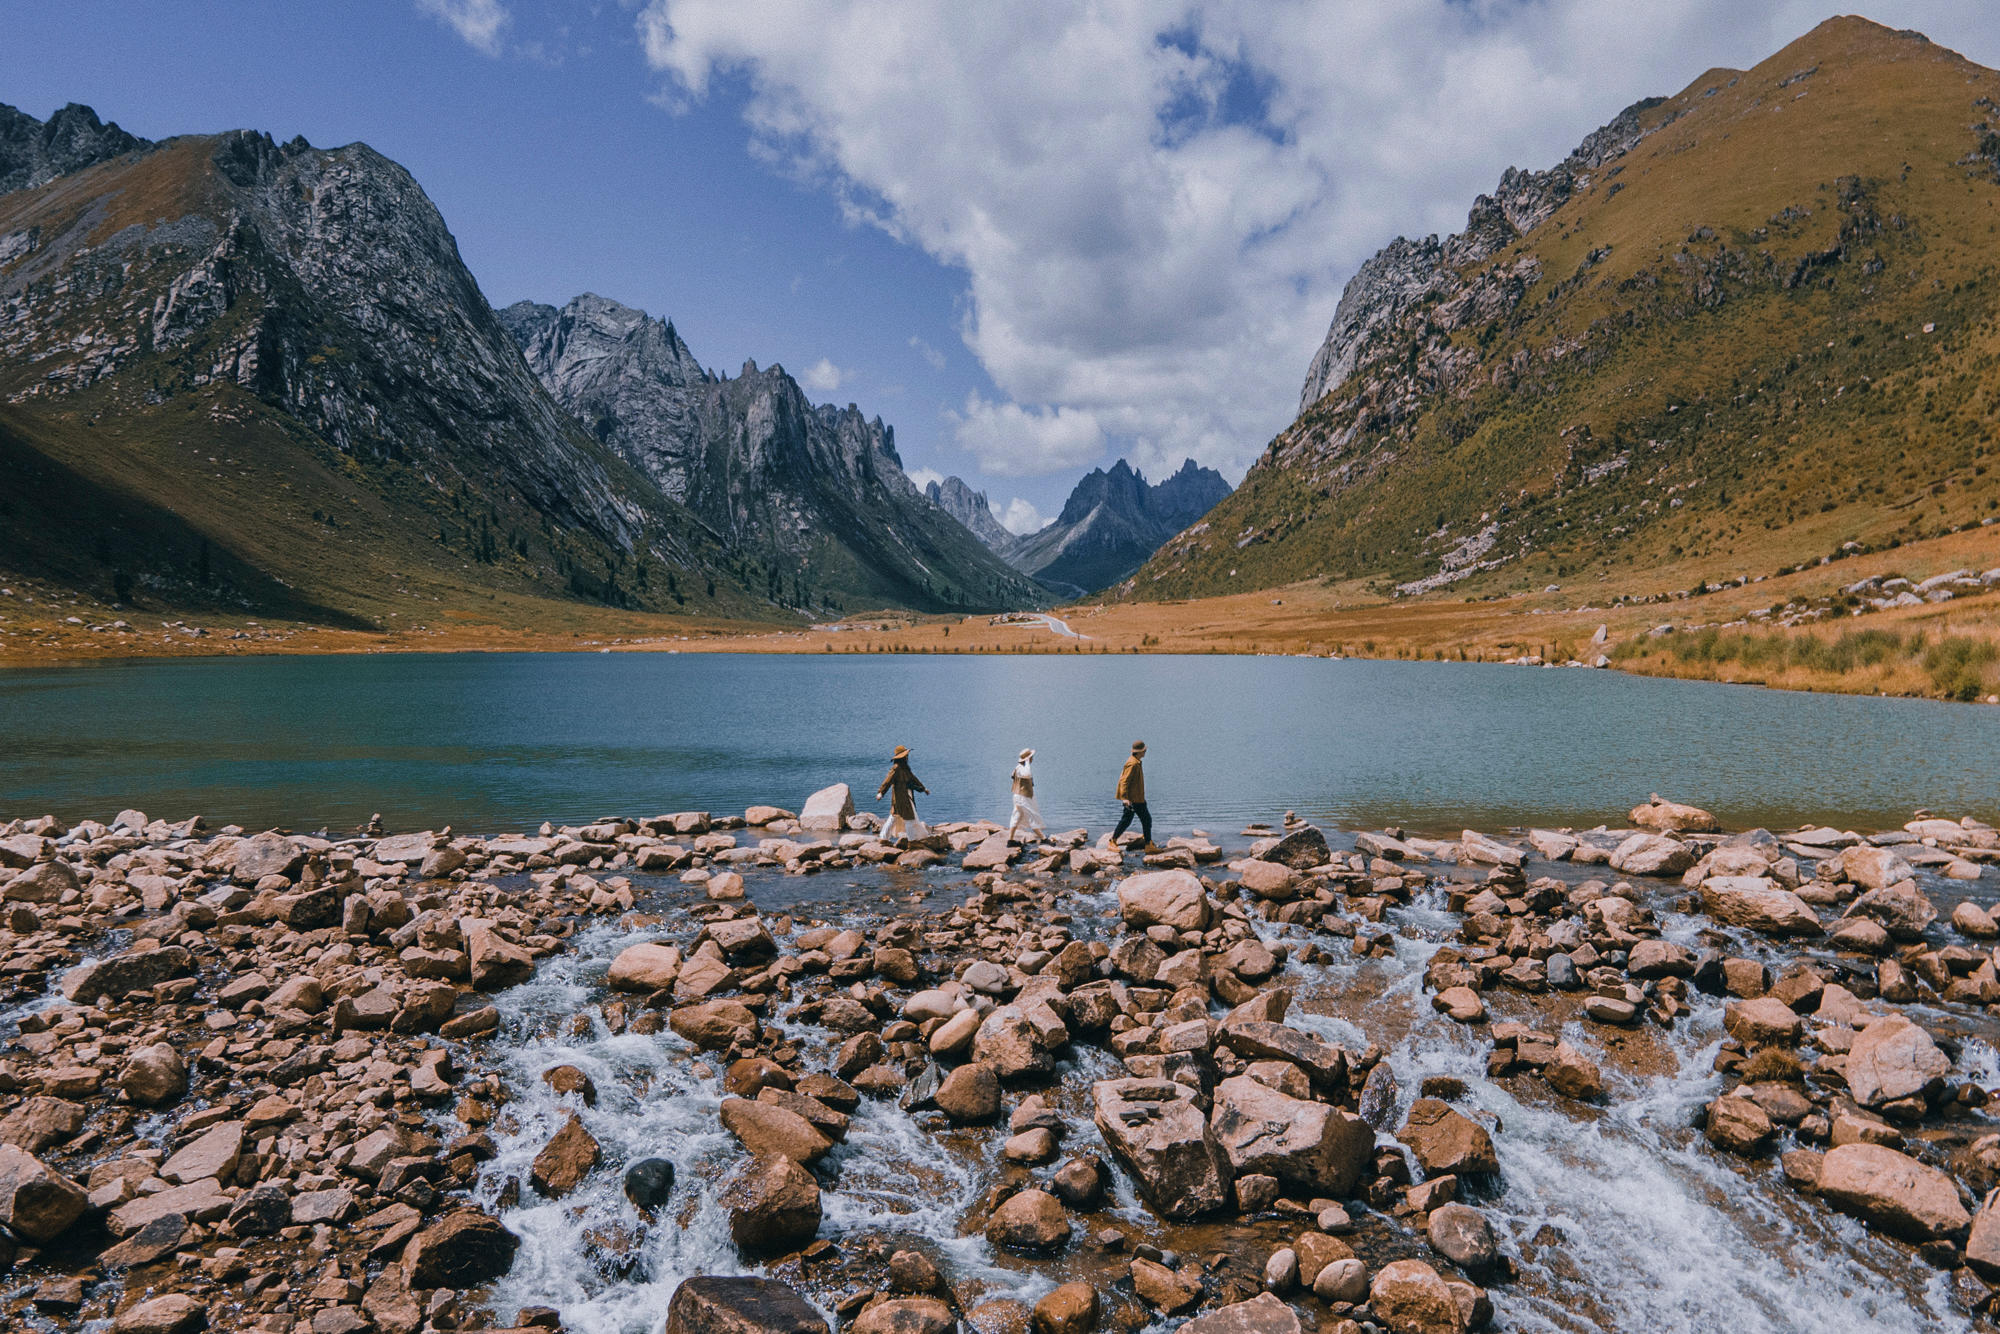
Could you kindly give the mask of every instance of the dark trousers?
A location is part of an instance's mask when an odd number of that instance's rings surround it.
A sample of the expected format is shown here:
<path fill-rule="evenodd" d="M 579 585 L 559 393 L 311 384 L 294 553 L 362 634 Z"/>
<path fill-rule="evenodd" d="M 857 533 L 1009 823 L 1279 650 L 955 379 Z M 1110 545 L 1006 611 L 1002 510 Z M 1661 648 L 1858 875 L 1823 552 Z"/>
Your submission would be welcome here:
<path fill-rule="evenodd" d="M 1140 822 L 1144 839 L 1149 844 L 1153 842 L 1151 817 L 1147 804 L 1143 802 L 1126 804 L 1122 815 L 1113 834 L 1113 841 L 1116 842 L 1128 829 L 1136 815 Z"/>

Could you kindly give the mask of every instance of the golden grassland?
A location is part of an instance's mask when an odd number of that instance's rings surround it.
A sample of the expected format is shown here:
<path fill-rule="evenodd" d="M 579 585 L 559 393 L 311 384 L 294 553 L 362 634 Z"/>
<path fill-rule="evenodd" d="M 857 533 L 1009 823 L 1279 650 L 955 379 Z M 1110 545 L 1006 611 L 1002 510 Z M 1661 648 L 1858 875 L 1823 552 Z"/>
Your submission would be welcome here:
<path fill-rule="evenodd" d="M 1986 569 L 2000 562 L 2000 534 L 1990 528 L 1848 559 L 1691 598 L 1614 605 L 1614 589 L 1574 589 L 1475 601 L 1439 597 L 1385 602 L 1352 585 L 1305 584 L 1222 597 L 1148 603 L 1079 603 L 1050 613 L 1082 638 L 1063 635 L 1039 617 L 929 617 L 896 610 L 851 617 L 831 626 L 797 627 L 613 610 L 565 600 L 507 597 L 480 608 L 437 609 L 409 628 L 376 633 L 237 616 L 133 612 L 16 582 L 0 600 L 0 667 L 141 657 L 313 653 L 556 651 L 919 654 L 1259 653 L 1414 660 L 1501 661 L 1531 656 L 1558 663 L 1608 654 L 1620 670 L 1803 690 L 1981 699 L 2000 692 L 2000 590 L 1924 605 L 1829 619 L 1786 629 L 1746 621 L 1752 611 L 1826 597 L 1871 574 L 1922 577 L 1958 568 Z M 1672 635 L 1648 636 L 1663 624 L 1678 627 Z M 1671 570 L 1648 583 L 1671 586 Z"/>

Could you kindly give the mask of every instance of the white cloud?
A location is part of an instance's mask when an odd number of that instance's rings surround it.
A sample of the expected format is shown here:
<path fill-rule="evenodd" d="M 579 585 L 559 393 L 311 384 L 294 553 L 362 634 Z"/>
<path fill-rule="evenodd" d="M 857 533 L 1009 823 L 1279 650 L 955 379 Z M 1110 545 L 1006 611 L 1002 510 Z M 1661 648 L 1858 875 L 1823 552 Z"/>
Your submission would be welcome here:
<path fill-rule="evenodd" d="M 945 475 L 930 467 L 919 467 L 905 470 L 906 475 L 919 491 L 923 491 L 932 483 L 942 484 L 945 479 Z"/>
<path fill-rule="evenodd" d="M 719 71 L 744 77 L 755 150 L 831 190 L 851 218 L 877 226 L 966 274 L 963 338 L 1007 401 L 969 404 L 958 437 L 995 474 L 1025 475 L 1088 463 L 1108 443 L 1153 473 L 1191 456 L 1235 475 L 1291 417 L 1305 372 L 1348 275 L 1393 235 L 1452 231 L 1507 164 L 1545 168 L 1636 97 L 1676 92 L 1710 66 L 1754 64 L 1841 7 L 1826 0 L 1382 0 L 1333 6 L 1317 0 L 1112 0 L 1034 5 L 937 6 L 901 0 L 649 0 L 637 21 L 646 57 L 678 97 L 701 98 Z M 1877 0 L 1877 20 L 1919 28 L 1992 64 L 2000 51 L 1987 0 Z"/>
<path fill-rule="evenodd" d="M 1003 527 L 1018 536 L 1036 532 L 1053 522 L 1053 518 L 1045 518 L 1032 503 L 1021 497 L 1014 497 L 1003 511 L 996 512 L 996 516 Z"/>
<path fill-rule="evenodd" d="M 823 356 L 800 375 L 800 382 L 806 389 L 819 393 L 831 393 L 838 389 L 846 377 L 845 372 Z"/>
<path fill-rule="evenodd" d="M 927 363 L 935 370 L 943 370 L 946 364 L 945 355 L 938 349 L 919 336 L 913 334 L 908 341 L 910 347 L 918 352 Z"/>
<path fill-rule="evenodd" d="M 501 31 L 511 23 L 511 15 L 501 0 L 417 0 L 417 8 L 449 26 L 470 46 L 486 55 L 497 56 L 502 52 Z"/>
<path fill-rule="evenodd" d="M 968 395 L 963 413 L 948 413 L 958 445 L 972 455 L 985 473 L 1001 476 L 1032 476 L 1072 469 L 1097 458 L 1105 445 L 1105 434 L 1094 413 L 1066 406 L 1051 408 L 1025 408 L 1018 404 L 987 401 L 975 392 Z"/>

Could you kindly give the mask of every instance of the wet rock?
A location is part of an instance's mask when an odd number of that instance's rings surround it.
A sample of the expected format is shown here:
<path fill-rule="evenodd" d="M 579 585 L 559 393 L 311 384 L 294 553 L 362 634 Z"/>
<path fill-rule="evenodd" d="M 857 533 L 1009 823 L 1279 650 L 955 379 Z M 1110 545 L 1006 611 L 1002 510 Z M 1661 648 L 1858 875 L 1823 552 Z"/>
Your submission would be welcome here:
<path fill-rule="evenodd" d="M 1691 977 L 1696 970 L 1698 960 L 1693 951 L 1684 946 L 1660 939 L 1643 939 L 1630 949 L 1626 966 L 1628 974 L 1634 977 L 1650 980 L 1666 977 Z"/>
<path fill-rule="evenodd" d="M 506 1274 L 521 1240 L 491 1216 L 476 1208 L 465 1208 L 449 1214 L 412 1236 L 402 1259 L 411 1289 L 472 1288 Z"/>
<path fill-rule="evenodd" d="M 831 1141 L 802 1116 L 785 1108 L 769 1103 L 738 1098 L 725 1098 L 719 1112 L 723 1125 L 754 1155 L 783 1157 L 802 1164 L 815 1162 L 832 1148 Z"/>
<path fill-rule="evenodd" d="M 1233 1169 L 1188 1088 L 1170 1081 L 1130 1078 L 1098 1081 L 1092 1086 L 1093 1118 L 1108 1147 L 1133 1175 L 1143 1196 L 1165 1217 L 1182 1221 L 1223 1207 L 1230 1202 Z"/>
<path fill-rule="evenodd" d="M 822 1218 L 821 1190 L 810 1172 L 789 1157 L 772 1156 L 754 1160 L 734 1177 L 724 1192 L 722 1201 L 729 1212 L 731 1235 L 738 1247 L 748 1254 L 779 1252 L 806 1244 L 816 1235 Z"/>
<path fill-rule="evenodd" d="M 959 1327 L 950 1307 L 934 1297 L 908 1297 L 877 1301 L 865 1308 L 849 1327 L 850 1334 L 952 1334 Z"/>
<path fill-rule="evenodd" d="M 1360 1259 L 1350 1256 L 1331 1260 L 1320 1268 L 1311 1285 L 1315 1296 L 1329 1303 L 1340 1302 L 1359 1303 L 1369 1295 L 1369 1278 L 1366 1266 Z"/>
<path fill-rule="evenodd" d="M 1103 1164 L 1095 1155 L 1085 1154 L 1068 1160 L 1055 1173 L 1051 1182 L 1054 1194 L 1070 1208 L 1081 1211 L 1093 1210 L 1102 1202 L 1107 1184 L 1107 1174 Z"/>
<path fill-rule="evenodd" d="M 1720 827 L 1713 814 L 1696 807 L 1662 799 L 1654 793 L 1648 801 L 1632 809 L 1630 819 L 1635 826 L 1661 833 L 1684 832 L 1716 832 Z"/>
<path fill-rule="evenodd" d="M 944 1078 L 935 1095 L 936 1105 L 955 1123 L 965 1125 L 990 1123 L 998 1116 L 1003 1101 L 999 1079 L 991 1067 L 978 1061 L 955 1068 Z"/>
<path fill-rule="evenodd" d="M 754 1036 L 757 1030 L 756 1015 L 740 1002 L 723 999 L 678 1007 L 671 1012 L 669 1022 L 672 1031 L 701 1050 L 723 1050 L 731 1046 L 739 1036 Z"/>
<path fill-rule="evenodd" d="M 1296 897 L 1297 873 L 1290 867 L 1271 861 L 1255 859 L 1241 863 L 1238 869 L 1242 888 L 1261 899 L 1280 902 Z"/>
<path fill-rule="evenodd" d="M 1851 918 L 1867 918 L 1878 923 L 1895 939 L 1901 941 L 1921 940 L 1924 931 L 1937 917 L 1936 908 L 1912 880 L 1906 879 L 1865 893 L 1851 904 L 1844 916 Z"/>
<path fill-rule="evenodd" d="M 615 990 L 647 993 L 673 988 L 679 974 L 682 960 L 679 949 L 673 945 L 659 942 L 642 942 L 625 948 L 613 961 L 606 975 L 606 985 Z"/>
<path fill-rule="evenodd" d="M 980 1023 L 972 1041 L 972 1054 L 977 1061 L 988 1066 L 1002 1079 L 1015 1079 L 1048 1074 L 1053 1068 L 1054 1062 L 1037 1030 L 1021 1008 L 1011 1005 L 997 1007 Z"/>
<path fill-rule="evenodd" d="M 232 855 L 231 872 L 237 884 L 253 886 L 268 876 L 294 877 L 304 864 L 306 852 L 291 839 L 274 833 L 262 833 L 243 840 L 236 845 Z"/>
<path fill-rule="evenodd" d="M 1891 849 L 1861 844 L 1842 849 L 1836 860 L 1840 877 L 1867 890 L 1877 890 L 1914 879 L 1915 871 L 1901 856 Z"/>
<path fill-rule="evenodd" d="M 829 1334 L 826 1322 L 796 1290 L 773 1279 L 744 1276 L 699 1276 L 682 1281 L 670 1301 L 663 1334 Z"/>
<path fill-rule="evenodd" d="M 1991 913 L 1979 905 L 1969 901 L 1962 901 L 1954 908 L 1950 919 L 1954 928 L 1962 934 L 1973 939 L 1990 940 L 2000 936 L 2000 924 Z"/>
<path fill-rule="evenodd" d="M 1873 1021 L 1855 1037 L 1844 1068 L 1850 1092 L 1861 1106 L 1875 1108 L 1900 1099 L 1935 1092 L 1951 1069 L 1951 1060 L 1940 1050 L 1926 1030 L 1897 1014 Z"/>
<path fill-rule="evenodd" d="M 1757 1153 L 1767 1144 L 1776 1129 L 1772 1119 L 1759 1105 L 1747 1097 L 1725 1096 L 1714 1100 L 1708 1105 L 1704 1132 L 1710 1143 L 1729 1152 L 1746 1155 Z"/>
<path fill-rule="evenodd" d="M 1270 1255 L 1266 1260 L 1263 1279 L 1266 1290 L 1276 1294 L 1288 1293 L 1298 1285 L 1300 1276 L 1299 1256 L 1291 1247 L 1281 1247 Z M 1239 1199 L 1242 1193 L 1242 1182 L 1239 1178 L 1238 1187 Z"/>
<path fill-rule="evenodd" d="M 1094 1334 L 1100 1319 L 1100 1301 L 1096 1289 L 1087 1282 L 1070 1282 L 1060 1286 L 1040 1299 L 1034 1307 L 1031 1319 L 1032 1328 L 1039 1334 Z"/>
<path fill-rule="evenodd" d="M 1803 1021 L 1789 1006 L 1774 997 L 1766 996 L 1730 1002 L 1725 1008 L 1724 1027 L 1729 1034 L 1748 1045 L 1795 1044 L 1803 1033 Z"/>
<path fill-rule="evenodd" d="M 1499 1260 L 1498 1243 L 1489 1221 L 1479 1210 L 1463 1204 L 1449 1203 L 1432 1210 L 1427 1219 L 1426 1234 L 1432 1246 L 1442 1255 L 1462 1270 L 1476 1278 L 1491 1272 Z"/>
<path fill-rule="evenodd" d="M 1973 1218 L 1965 1249 L 1965 1258 L 1968 1265 L 1989 1281 L 2000 1281 L 2000 1192 L 1991 1192 Z"/>
<path fill-rule="evenodd" d="M 1635 833 L 1620 843 L 1610 856 L 1610 867 L 1622 874 L 1644 876 L 1666 876 L 1677 875 L 1692 867 L 1695 859 L 1691 850 L 1678 840 L 1657 834 Z"/>
<path fill-rule="evenodd" d="M 1136 1257 L 1130 1264 L 1130 1277 L 1135 1293 L 1143 1302 L 1165 1314 L 1171 1315 L 1190 1308 L 1201 1299 L 1201 1291 L 1198 1285 L 1190 1284 L 1172 1270 L 1159 1263 Z"/>
<path fill-rule="evenodd" d="M 1467 986 L 1453 986 L 1438 992 L 1433 998 L 1432 1007 L 1457 1022 L 1469 1024 L 1484 1020 L 1487 1016 L 1487 1010 L 1478 993 Z"/>
<path fill-rule="evenodd" d="M 1180 1329 L 1195 1334 L 1299 1334 L 1301 1327 L 1297 1313 L 1291 1305 L 1267 1292 L 1248 1300 L 1227 1305 L 1186 1322 Z"/>
<path fill-rule="evenodd" d="M 29 1242 L 44 1243 L 53 1240 L 81 1216 L 87 1204 L 87 1193 L 72 1180 L 42 1163 L 39 1159 L 14 1145 L 0 1145 L 0 1223 Z"/>
<path fill-rule="evenodd" d="M 988 1240 L 996 1246 L 1023 1252 L 1047 1252 L 1059 1249 L 1070 1239 L 1071 1226 L 1061 1202 L 1052 1195 L 1039 1189 L 1031 1188 L 1012 1195 L 993 1211 L 985 1230 Z"/>
<path fill-rule="evenodd" d="M 1821 918 L 1804 899 L 1763 876 L 1710 876 L 1702 885 L 1702 911 L 1716 920 L 1772 936 L 1819 936 Z"/>
<path fill-rule="evenodd" d="M 291 1194 L 282 1184 L 266 1182 L 238 1196 L 227 1217 L 226 1227 L 236 1237 L 257 1237 L 274 1235 L 293 1222 Z"/>
<path fill-rule="evenodd" d="M 545 1196 L 559 1198 L 571 1192 L 597 1164 L 601 1157 L 600 1145 L 584 1126 L 579 1117 L 572 1112 L 563 1125 L 549 1140 L 533 1161 L 530 1178 L 536 1191 Z"/>
<path fill-rule="evenodd" d="M 104 998 L 119 999 L 133 991 L 149 990 L 160 983 L 190 974 L 194 961 L 188 950 L 179 946 L 166 946 L 154 949 L 136 949 L 77 967 L 64 975 L 61 985 L 62 993 L 75 1004 L 87 1005 Z"/>
<path fill-rule="evenodd" d="M 623 1178 L 623 1190 L 628 1200 L 641 1211 L 656 1210 L 665 1205 L 671 1197 L 675 1179 L 675 1166 L 669 1159 L 655 1157 L 639 1160 L 628 1167 Z"/>
<path fill-rule="evenodd" d="M 1431 1266 L 1416 1260 L 1398 1260 L 1386 1266 L 1376 1275 L 1369 1289 L 1369 1301 L 1378 1320 L 1395 1334 L 1463 1334 L 1468 1325 L 1449 1286 Z"/>
<path fill-rule="evenodd" d="M 1489 1134 L 1484 1128 L 1437 1099 L 1423 1097 L 1413 1104 L 1397 1137 L 1412 1150 L 1427 1174 L 1467 1176 L 1496 1173 L 1499 1169 L 1495 1149 Z"/>
<path fill-rule="evenodd" d="M 1263 859 L 1299 871 L 1304 871 L 1331 861 L 1331 852 L 1324 834 L 1315 826 L 1303 825 L 1287 833 L 1261 855 Z"/>
<path fill-rule="evenodd" d="M 1374 1131 L 1363 1119 L 1326 1104 L 1292 1098 L 1243 1075 L 1223 1080 L 1215 1090 L 1210 1127 L 1236 1173 L 1267 1174 L 1291 1185 L 1334 1197 L 1350 1195 L 1373 1157 Z"/>
<path fill-rule="evenodd" d="M 174 1047 L 163 1042 L 136 1049 L 128 1056 L 118 1075 L 118 1087 L 134 1102 L 143 1106 L 161 1106 L 176 1100 L 186 1092 L 188 1081 L 186 1062 Z"/>
<path fill-rule="evenodd" d="M 1385 1061 L 1376 1063 L 1369 1071 L 1358 1100 L 1359 1115 L 1377 1130 L 1386 1130 L 1392 1124 L 1399 1095 L 1398 1085 L 1389 1063 Z"/>
<path fill-rule="evenodd" d="M 1598 1066 L 1567 1041 L 1560 1041 L 1556 1046 L 1553 1058 L 1543 1071 L 1546 1081 L 1559 1095 L 1580 1101 L 1596 1102 L 1602 1100 L 1605 1090 L 1602 1073 Z"/>
<path fill-rule="evenodd" d="M 1845 918 L 1830 932 L 1829 941 L 1838 949 L 1875 956 L 1887 955 L 1894 946 L 1889 934 L 1878 922 L 1863 918 Z"/>
<path fill-rule="evenodd" d="M 1212 905 L 1199 879 L 1188 870 L 1174 869 L 1139 874 L 1128 877 L 1118 885 L 1117 895 L 1122 917 L 1128 927 L 1140 930 L 1157 925 L 1169 926 L 1176 930 L 1203 930 L 1209 923 Z"/>
<path fill-rule="evenodd" d="M 535 966 L 533 957 L 523 948 L 503 938 L 491 924 L 475 919 L 466 919 L 461 925 L 469 964 L 471 981 L 477 990 L 491 992 L 521 984 L 533 976 Z"/>
<path fill-rule="evenodd" d="M 111 1326 L 115 1334 L 189 1334 L 208 1325 L 207 1305 L 184 1293 L 170 1293 L 129 1307 L 118 1315 Z"/>
<path fill-rule="evenodd" d="M 1952 1177 L 1894 1149 L 1878 1144 L 1851 1143 L 1836 1146 L 1823 1157 L 1819 1179 L 1819 1194 L 1838 1207 L 1891 1234 L 1916 1243 L 1955 1235 L 1972 1221 L 1960 1201 Z"/>
<path fill-rule="evenodd" d="M 1238 1055 L 1251 1059 L 1276 1059 L 1289 1061 L 1303 1069 L 1316 1085 L 1330 1089 L 1344 1088 L 1347 1077 L 1346 1055 L 1342 1050 L 1301 1031 L 1279 1023 L 1256 1020 L 1227 1022 L 1219 1035 L 1222 1042 Z"/>
<path fill-rule="evenodd" d="M 26 903 L 55 904 L 67 894 L 80 888 L 80 882 L 74 869 L 66 861 L 50 860 L 33 865 L 7 881 L 3 896 L 9 901 Z"/>
<path fill-rule="evenodd" d="M 1002 1156 L 1005 1161 L 1031 1165 L 1037 1165 L 1053 1160 L 1057 1151 L 1057 1142 L 1052 1132 L 1046 1128 L 1035 1127 L 1012 1136 L 1002 1145 Z"/>

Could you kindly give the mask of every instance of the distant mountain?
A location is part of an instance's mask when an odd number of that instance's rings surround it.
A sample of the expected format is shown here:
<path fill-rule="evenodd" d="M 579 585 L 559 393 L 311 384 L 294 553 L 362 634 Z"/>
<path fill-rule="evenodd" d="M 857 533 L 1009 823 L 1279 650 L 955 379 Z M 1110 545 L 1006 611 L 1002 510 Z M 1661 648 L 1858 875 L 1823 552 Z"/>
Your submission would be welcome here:
<path fill-rule="evenodd" d="M 949 476 L 941 482 L 933 481 L 926 485 L 925 494 L 929 500 L 961 523 L 990 550 L 1003 555 L 1018 539 L 997 521 L 985 493 L 973 491 L 969 485 L 956 476 Z"/>
<path fill-rule="evenodd" d="M 591 293 L 560 308 L 521 301 L 500 314 L 529 365 L 556 400 L 596 439 L 642 471 L 668 499 L 685 506 L 713 532 L 737 561 L 742 578 L 792 605 L 836 608 L 890 604 L 933 610 L 1011 608 L 1038 600 L 1042 592 L 984 547 L 963 524 L 925 498 L 903 472 L 890 427 L 849 407 L 814 406 L 782 367 L 747 364 L 734 380 L 705 372 L 671 324 Z"/>
<path fill-rule="evenodd" d="M 1313 577 L 1362 580 L 1383 592 L 1508 592 L 1588 579 L 1592 588 L 1650 593 L 1780 572 L 1824 557 L 1916 541 L 1987 519 L 2000 500 L 1992 422 L 2000 346 L 2000 258 L 1991 236 L 2000 213 L 2000 76 L 1912 33 L 1834 18 L 1749 71 L 1712 69 L 1675 96 L 1634 103 L 1547 171 L 1508 170 L 1455 237 L 1396 240 L 1363 265 L 1344 293 L 1303 385 L 1300 412 L 1202 529 L 1164 547 L 1136 579 L 1135 597 L 1175 597 L 1237 591 Z"/>
<path fill-rule="evenodd" d="M 1231 492 L 1221 474 L 1187 460 L 1174 475 L 1152 486 L 1122 458 L 1109 470 L 1095 469 L 1077 483 L 1054 524 L 1020 539 L 1008 549 L 1008 560 L 1050 587 L 1077 595 L 1102 590 L 1131 576 L 1161 544 L 1196 522 Z"/>
<path fill-rule="evenodd" d="M 363 145 L 327 150 L 245 131 L 145 143 L 73 105 L 46 122 L 0 107 L 0 230 L 0 467 L 37 485 L 0 485 L 0 567 L 136 604 L 218 606 L 359 624 L 407 625 L 469 607 L 493 616 L 504 598 L 570 599 L 625 607 L 776 613 L 761 589 L 743 591 L 718 535 L 560 409 L 530 371 L 478 289 L 438 211 L 406 170 Z"/>

